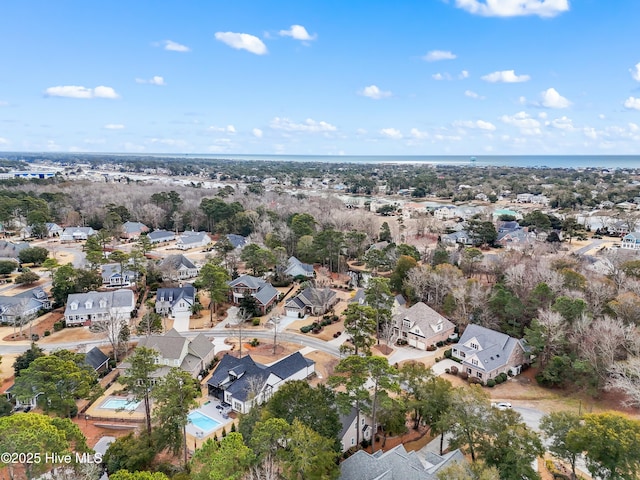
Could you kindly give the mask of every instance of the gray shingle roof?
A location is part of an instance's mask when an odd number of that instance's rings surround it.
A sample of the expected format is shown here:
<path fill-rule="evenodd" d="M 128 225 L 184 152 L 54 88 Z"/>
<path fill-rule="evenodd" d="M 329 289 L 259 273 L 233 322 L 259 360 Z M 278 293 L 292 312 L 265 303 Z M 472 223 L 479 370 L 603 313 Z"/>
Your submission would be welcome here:
<path fill-rule="evenodd" d="M 234 248 L 238 248 L 243 247 L 245 246 L 247 242 L 247 238 L 243 236 L 235 234 L 227 234 L 226 237 Z"/>
<path fill-rule="evenodd" d="M 133 308 L 135 304 L 133 291 L 126 289 L 121 289 L 107 292 L 92 292 L 73 294 L 68 296 L 65 314 L 79 315 L 87 313 L 98 313 L 107 312 L 112 308 L 122 308 L 129 307 Z M 92 304 L 89 310 L 85 306 L 88 301 Z M 75 303 L 78 307 L 73 311 L 71 307 Z M 103 300 L 105 307 L 99 306 Z"/>
<path fill-rule="evenodd" d="M 160 262 L 159 266 L 161 267 L 168 266 L 176 270 L 183 266 L 186 268 L 191 269 L 197 268 L 193 262 L 185 256 L 181 254 L 175 254 L 168 256 Z"/>
<path fill-rule="evenodd" d="M 222 388 L 231 393 L 234 398 L 244 402 L 253 388 L 261 389 L 271 372 L 285 381 L 293 374 L 316 363 L 303 357 L 301 353 L 297 352 L 269 366 L 265 366 L 254 361 L 249 355 L 239 359 L 230 355 L 225 355 L 219 363 L 207 384 L 215 387 Z M 232 371 L 238 378 L 234 380 L 229 376 Z"/>
<path fill-rule="evenodd" d="M 399 327 L 401 322 L 406 319 L 410 322 L 412 328 L 416 324 L 427 338 L 433 335 L 454 327 L 454 324 L 427 305 L 422 302 L 418 302 L 411 307 L 400 312 L 393 318 Z M 440 322 L 442 325 L 441 331 L 435 331 L 432 327 L 439 324 Z"/>
<path fill-rule="evenodd" d="M 306 358 L 298 352 L 296 352 L 284 358 L 267 368 L 273 373 L 282 379 L 286 379 L 295 373 L 303 369 L 315 364 L 315 362 Z"/>
<path fill-rule="evenodd" d="M 110 264 L 106 264 L 101 266 L 101 272 L 103 283 L 107 283 L 114 275 L 121 275 L 121 269 L 120 264 L 114 263 Z M 135 272 L 125 269 L 125 275 L 132 279 L 136 276 Z"/>
<path fill-rule="evenodd" d="M 249 275 L 242 275 L 237 278 L 232 280 L 228 283 L 231 288 L 241 285 L 245 285 L 249 288 L 256 289 L 266 283 L 263 279 Z"/>
<path fill-rule="evenodd" d="M 269 283 L 265 283 L 253 296 L 255 297 L 259 304 L 266 306 L 279 294 L 278 290 Z"/>
<path fill-rule="evenodd" d="M 91 366 L 95 371 L 107 362 L 109 361 L 109 357 L 101 351 L 98 347 L 95 347 L 85 354 L 85 362 Z"/>
<path fill-rule="evenodd" d="M 526 350 L 522 341 L 509 336 L 503 333 L 474 324 L 470 324 L 466 328 L 464 332 L 460 338 L 456 348 L 461 351 L 465 352 L 466 358 L 475 354 L 485 367 L 484 370 L 488 372 L 507 365 L 510 357 L 516 347 L 519 345 Z M 477 342 L 483 350 L 477 350 L 463 345 L 476 337 Z M 481 369 L 478 365 L 473 367 Z"/>
<path fill-rule="evenodd" d="M 188 343 L 188 339 L 180 335 L 175 329 L 172 329 L 164 335 L 152 335 L 142 338 L 137 345 L 155 350 L 162 357 L 168 359 L 180 359 L 182 353 L 184 349 L 185 343 Z"/>
<path fill-rule="evenodd" d="M 141 233 L 148 230 L 147 226 L 140 222 L 135 222 L 127 221 L 122 225 L 122 229 L 124 233 L 129 234 L 137 233 Z"/>
<path fill-rule="evenodd" d="M 174 240 L 176 235 L 172 232 L 164 230 L 156 230 L 147 234 L 148 239 L 153 243 Z"/>
<path fill-rule="evenodd" d="M 184 232 L 178 239 L 179 242 L 186 245 L 193 244 L 193 245 L 200 244 L 206 240 L 210 242 L 210 238 L 206 232 L 196 232 L 190 231 L 192 232 Z"/>
<path fill-rule="evenodd" d="M 186 285 L 182 287 L 168 288 L 158 288 L 156 295 L 157 302 L 168 302 L 172 308 L 179 300 L 184 300 L 192 306 L 195 301 L 196 289 L 191 285 Z"/>

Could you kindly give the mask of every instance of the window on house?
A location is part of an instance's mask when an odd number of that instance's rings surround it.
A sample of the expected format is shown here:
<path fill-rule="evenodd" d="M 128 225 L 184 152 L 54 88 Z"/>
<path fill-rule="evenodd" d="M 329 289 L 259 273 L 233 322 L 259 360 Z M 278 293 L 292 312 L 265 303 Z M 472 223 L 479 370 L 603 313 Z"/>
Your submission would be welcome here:
<path fill-rule="evenodd" d="M 467 373 L 469 374 L 473 373 L 472 372 L 471 368 L 467 368 Z"/>
<path fill-rule="evenodd" d="M 478 378 L 482 378 L 482 376 L 483 376 L 481 372 L 477 372 L 477 376 Z"/>
<path fill-rule="evenodd" d="M 355 445 L 355 440 L 352 436 L 351 440 L 351 444 L 352 446 Z"/>
<path fill-rule="evenodd" d="M 478 366 L 478 360 L 474 359 L 470 362 L 475 366 Z"/>
<path fill-rule="evenodd" d="M 471 342 L 470 347 L 474 349 L 479 350 L 479 345 L 475 343 L 472 343 Z"/>

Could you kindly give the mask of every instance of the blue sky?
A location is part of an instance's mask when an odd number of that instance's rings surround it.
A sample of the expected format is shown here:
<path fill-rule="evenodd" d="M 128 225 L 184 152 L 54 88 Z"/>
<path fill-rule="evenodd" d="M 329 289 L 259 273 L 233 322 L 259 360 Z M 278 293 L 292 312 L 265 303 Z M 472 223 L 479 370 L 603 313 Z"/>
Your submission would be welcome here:
<path fill-rule="evenodd" d="M 109 2 L 27 0 L 3 3 L 0 24 L 0 151 L 85 151 L 89 152 L 349 155 L 638 154 L 640 142 L 640 44 L 638 37 L 639 0 L 382 0 L 268 1 L 261 0 L 208 1 L 116 0 Z"/>

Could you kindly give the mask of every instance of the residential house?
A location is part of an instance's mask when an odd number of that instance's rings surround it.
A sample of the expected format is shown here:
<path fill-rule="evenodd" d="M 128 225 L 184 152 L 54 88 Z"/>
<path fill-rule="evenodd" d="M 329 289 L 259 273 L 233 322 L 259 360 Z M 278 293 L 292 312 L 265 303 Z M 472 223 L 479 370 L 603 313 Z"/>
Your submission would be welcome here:
<path fill-rule="evenodd" d="M 447 205 L 436 208 L 433 212 L 435 218 L 442 221 L 452 219 L 457 217 L 456 207 L 452 205 Z"/>
<path fill-rule="evenodd" d="M 615 222 L 607 227 L 608 233 L 611 235 L 616 235 L 622 237 L 630 232 L 629 227 L 629 223 L 625 221 L 619 221 Z"/>
<path fill-rule="evenodd" d="M 42 310 L 47 310 L 51 308 L 51 303 L 45 291 L 40 287 L 35 287 L 13 296 L 0 296 L 0 323 L 12 325 L 23 323 L 36 317 L 37 313 Z"/>
<path fill-rule="evenodd" d="M 640 250 L 640 232 L 630 232 L 622 238 L 621 245 L 620 243 L 620 248 L 624 249 L 633 250 Z"/>
<path fill-rule="evenodd" d="M 528 348 L 523 340 L 519 340 L 502 333 L 474 324 L 469 324 L 457 343 L 452 346 L 452 356 L 462 361 L 462 369 L 470 376 L 479 378 L 484 382 L 495 377 L 501 373 L 519 374 L 523 365 L 529 361 Z"/>
<path fill-rule="evenodd" d="M 176 237 L 174 232 L 163 230 L 155 230 L 147 234 L 147 237 L 152 244 L 163 244 L 175 240 Z"/>
<path fill-rule="evenodd" d="M 137 276 L 136 272 L 129 270 L 125 267 L 124 273 L 120 264 L 116 263 L 106 264 L 101 266 L 101 273 L 103 285 L 109 288 L 119 288 L 128 287 L 135 283 Z"/>
<path fill-rule="evenodd" d="M 508 232 L 499 233 L 495 243 L 504 247 L 511 248 L 521 248 L 528 245 L 532 244 L 535 238 L 535 237 L 532 233 L 522 229 Z"/>
<path fill-rule="evenodd" d="M 211 239 L 206 232 L 196 232 L 193 231 L 189 232 L 185 232 L 177 238 L 176 243 L 176 248 L 182 250 L 186 250 L 194 248 L 201 248 L 205 247 L 211 243 Z"/>
<path fill-rule="evenodd" d="M 341 430 L 338 438 L 340 439 L 342 450 L 340 451 L 345 452 L 351 448 L 357 446 L 358 437 L 360 442 L 367 441 L 368 443 L 371 439 L 373 429 L 371 428 L 372 424 L 372 418 L 361 411 L 360 416 L 360 421 L 358 425 L 357 409 L 354 406 L 347 415 L 340 415 L 339 419 L 341 424 Z M 358 434 L 358 430 L 360 430 L 359 436 Z"/>
<path fill-rule="evenodd" d="M 635 204 L 627 201 L 624 201 L 619 203 L 615 204 L 615 207 L 622 210 L 627 211 L 636 210 L 639 206 Z"/>
<path fill-rule="evenodd" d="M 123 321 L 128 321 L 135 307 L 135 301 L 133 292 L 128 289 L 121 289 L 105 292 L 91 292 L 74 294 L 70 294 L 68 297 L 64 315 L 67 326 L 72 326 L 91 325 L 92 323 L 115 320 L 119 319 Z"/>
<path fill-rule="evenodd" d="M 92 349 L 88 351 L 85 355 L 85 363 L 92 367 L 95 372 L 99 374 L 105 372 L 109 370 L 109 357 L 101 350 L 97 347 L 93 347 Z"/>
<path fill-rule="evenodd" d="M 157 290 L 155 309 L 156 313 L 172 318 L 174 321 L 173 328 L 181 333 L 189 330 L 189 320 L 192 312 L 192 308 L 195 303 L 196 291 L 192 285 L 188 285 L 178 288 L 161 288 Z"/>
<path fill-rule="evenodd" d="M 4 240 L 0 240 L 0 260 L 11 260 L 19 262 L 19 252 L 27 248 L 30 248 L 30 244 L 26 242 L 21 242 L 15 243 Z"/>
<path fill-rule="evenodd" d="M 394 326 L 394 332 L 397 337 L 406 341 L 409 345 L 425 351 L 430 346 L 434 345 L 439 342 L 444 342 L 448 337 L 454 333 L 455 325 L 423 302 L 419 302 L 407 309 L 398 309 L 400 313 L 396 313 L 393 318 Z"/>
<path fill-rule="evenodd" d="M 462 452 L 458 449 L 441 456 L 430 452 L 414 451 L 408 452 L 403 445 L 399 445 L 394 448 L 385 452 L 379 450 L 372 455 L 364 450 L 359 450 L 340 464 L 340 475 L 339 480 L 437 480 L 438 472 L 455 463 L 463 463 L 467 462 Z"/>
<path fill-rule="evenodd" d="M 185 338 L 176 329 L 171 329 L 163 335 L 151 335 L 143 338 L 138 342 L 138 347 L 146 347 L 158 352 L 154 362 L 160 367 L 151 374 L 153 378 L 163 378 L 172 367 L 179 367 L 196 378 L 207 368 L 214 358 L 214 345 L 201 333 L 192 339 Z M 118 368 L 127 368 L 128 364 L 124 363 Z"/>
<path fill-rule="evenodd" d="M 241 250 L 247 245 L 248 241 L 247 237 L 245 237 L 241 235 L 235 234 L 227 234 L 226 237 L 229 242 L 233 247 L 236 250 Z"/>
<path fill-rule="evenodd" d="M 46 234 L 48 238 L 58 237 L 63 233 L 63 228 L 55 223 L 46 223 Z M 22 238 L 29 238 L 33 236 L 33 226 L 27 226 L 20 230 Z"/>
<path fill-rule="evenodd" d="M 74 227 L 66 227 L 60 235 L 60 242 L 69 242 L 73 241 L 75 242 L 87 240 L 91 236 L 92 236 L 98 233 L 91 227 L 81 227 L 78 226 Z"/>
<path fill-rule="evenodd" d="M 143 224 L 144 223 L 127 221 L 122 225 L 121 229 L 121 233 L 120 237 L 124 239 L 134 240 L 139 238 L 143 233 L 149 232 L 149 228 Z"/>
<path fill-rule="evenodd" d="M 15 384 L 13 379 L 10 379 L 3 384 L 0 388 L 0 394 L 4 394 L 6 398 L 10 403 L 14 405 L 14 411 L 29 411 L 37 406 L 37 398 L 45 392 L 40 392 L 36 394 L 32 397 L 28 399 L 19 400 L 13 393 L 13 389 Z"/>
<path fill-rule="evenodd" d="M 228 282 L 230 289 L 230 300 L 235 305 L 239 305 L 243 297 L 250 295 L 256 299 L 257 305 L 262 314 L 265 314 L 272 305 L 277 301 L 279 293 L 271 284 L 262 279 L 248 275 L 243 275 Z"/>
<path fill-rule="evenodd" d="M 285 304 L 285 310 L 287 315 L 301 317 L 307 314 L 316 315 L 323 315 L 328 311 L 336 304 L 338 300 L 336 292 L 328 288 L 324 288 L 308 287 L 296 296 L 288 300 Z"/>
<path fill-rule="evenodd" d="M 545 205 L 549 205 L 549 198 L 546 196 L 541 194 L 524 193 L 516 195 L 516 203 L 529 203 Z"/>
<path fill-rule="evenodd" d="M 367 305 L 365 294 L 365 288 L 358 288 L 355 293 L 355 294 L 349 301 L 349 303 L 357 303 L 361 305 Z M 394 298 L 392 306 L 392 311 L 397 311 L 397 309 L 406 306 L 406 301 L 402 294 L 397 294 Z"/>
<path fill-rule="evenodd" d="M 441 235 L 440 240 L 444 245 L 453 246 L 458 244 L 467 245 L 473 245 L 473 240 L 465 229 L 459 231 L 448 234 Z"/>
<path fill-rule="evenodd" d="M 170 255 L 161 261 L 158 266 L 162 273 L 163 280 L 167 280 L 176 281 L 190 279 L 197 277 L 200 269 L 189 259 L 185 256 L 181 254 L 176 255 Z"/>
<path fill-rule="evenodd" d="M 315 274 L 314 270 L 313 265 L 307 264 L 302 262 L 295 257 L 291 256 L 288 261 L 284 274 L 295 278 L 297 277 L 314 278 Z"/>
<path fill-rule="evenodd" d="M 305 380 L 315 373 L 315 362 L 302 356 L 298 351 L 271 365 L 265 365 L 255 362 L 250 355 L 240 358 L 229 355 L 224 356 L 207 382 L 209 395 L 213 396 L 231 405 L 232 409 L 239 413 L 248 413 L 254 405 L 266 402 L 286 382 L 296 380 Z"/>

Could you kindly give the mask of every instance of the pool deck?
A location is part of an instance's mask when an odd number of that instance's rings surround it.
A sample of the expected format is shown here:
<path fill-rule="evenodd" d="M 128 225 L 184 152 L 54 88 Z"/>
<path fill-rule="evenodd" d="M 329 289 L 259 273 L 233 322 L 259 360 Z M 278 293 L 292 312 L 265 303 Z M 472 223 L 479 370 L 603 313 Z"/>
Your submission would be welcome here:
<path fill-rule="evenodd" d="M 104 394 L 97 400 L 86 410 L 85 415 L 94 420 L 125 422 L 132 422 L 139 423 L 144 421 L 144 404 L 140 403 L 135 410 L 122 410 L 102 408 L 102 405 L 111 398 L 124 399 L 128 397 L 117 395 L 117 392 L 124 388 L 116 382 L 106 390 Z"/>
<path fill-rule="evenodd" d="M 208 432 L 204 432 L 199 428 L 189 422 L 186 427 L 188 449 L 192 451 L 194 447 L 199 448 L 206 439 L 211 438 L 215 435 L 218 439 L 222 438 L 222 432 L 223 428 L 229 433 L 231 425 L 234 421 L 232 418 L 224 418 L 218 409 L 214 408 L 221 402 L 213 397 L 205 397 L 202 405 L 192 411 L 197 411 L 215 420 L 221 424 L 218 427 Z"/>

